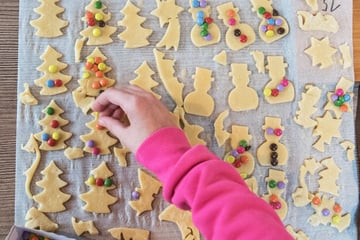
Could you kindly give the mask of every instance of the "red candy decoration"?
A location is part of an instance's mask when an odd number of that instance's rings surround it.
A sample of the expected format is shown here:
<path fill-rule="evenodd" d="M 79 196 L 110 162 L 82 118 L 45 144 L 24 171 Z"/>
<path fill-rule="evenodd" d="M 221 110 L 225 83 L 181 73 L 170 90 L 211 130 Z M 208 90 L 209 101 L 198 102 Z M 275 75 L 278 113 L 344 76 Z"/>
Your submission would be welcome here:
<path fill-rule="evenodd" d="M 204 20 L 205 22 L 209 24 L 213 23 L 213 19 L 210 17 L 206 17 Z"/>
<path fill-rule="evenodd" d="M 104 184 L 104 180 L 102 178 L 98 178 L 95 180 L 95 184 L 98 186 L 103 186 Z"/>
<path fill-rule="evenodd" d="M 63 84 L 61 79 L 56 79 L 54 82 L 55 86 L 57 87 L 61 87 L 62 85 Z"/>
<path fill-rule="evenodd" d="M 234 161 L 233 166 L 236 168 L 240 168 L 241 166 L 241 161 L 242 160 L 238 159 Z"/>
<path fill-rule="evenodd" d="M 271 92 L 271 96 L 274 96 L 275 97 L 279 95 L 279 90 L 277 89 L 272 89 Z"/>
<path fill-rule="evenodd" d="M 55 140 L 51 138 L 49 138 L 49 140 L 47 142 L 49 146 L 55 146 L 56 144 L 56 140 Z"/>
<path fill-rule="evenodd" d="M 268 12 L 265 12 L 263 15 L 265 19 L 270 19 L 272 16 L 272 14 Z"/>
<path fill-rule="evenodd" d="M 95 26 L 96 22 L 97 21 L 93 18 L 89 18 L 87 22 L 88 26 Z"/>
<path fill-rule="evenodd" d="M 92 151 L 93 154 L 95 155 L 99 155 L 100 153 L 100 149 L 96 147 L 94 147 Z"/>
<path fill-rule="evenodd" d="M 248 39 L 246 35 L 242 34 L 240 36 L 240 42 L 245 43 L 246 43 Z"/>
<path fill-rule="evenodd" d="M 59 122 L 56 120 L 51 120 L 50 122 L 50 126 L 53 128 L 57 128 L 59 126 Z"/>

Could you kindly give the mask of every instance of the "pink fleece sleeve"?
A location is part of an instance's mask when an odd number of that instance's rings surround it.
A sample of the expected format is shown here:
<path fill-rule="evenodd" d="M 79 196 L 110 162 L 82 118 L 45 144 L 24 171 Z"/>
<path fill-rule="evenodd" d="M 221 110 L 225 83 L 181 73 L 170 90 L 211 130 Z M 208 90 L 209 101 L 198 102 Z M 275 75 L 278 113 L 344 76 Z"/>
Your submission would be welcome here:
<path fill-rule="evenodd" d="M 163 193 L 166 200 L 185 210 L 191 210 L 194 223 L 207 240 L 230 239 L 234 240 L 239 239 L 279 239 L 283 240 L 292 239 L 285 229 L 281 221 L 273 209 L 264 201 L 251 192 L 243 180 L 231 165 L 220 160 L 204 146 L 200 145 L 191 147 L 182 130 L 175 128 L 162 128 L 145 140 L 136 153 L 137 160 L 156 175 L 164 185 Z"/>

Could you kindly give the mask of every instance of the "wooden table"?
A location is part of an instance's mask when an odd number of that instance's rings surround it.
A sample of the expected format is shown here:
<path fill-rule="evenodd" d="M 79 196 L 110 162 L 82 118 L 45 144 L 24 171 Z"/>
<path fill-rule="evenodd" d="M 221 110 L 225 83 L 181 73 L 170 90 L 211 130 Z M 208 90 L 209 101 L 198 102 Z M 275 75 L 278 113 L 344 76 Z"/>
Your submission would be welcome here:
<path fill-rule="evenodd" d="M 17 43 L 18 35 L 18 1 L 13 0 L 11 1 L 2 1 L 0 11 L 0 27 L 1 31 L 0 38 L 0 54 L 2 61 L 0 65 L 1 78 L 0 85 L 0 116 L 1 120 L 0 129 L 0 206 L 0 239 L 4 239 L 14 222 L 14 207 L 15 174 L 16 124 L 17 92 L 17 57 L 18 47 Z M 360 81 L 360 22 L 356 21 L 354 27 L 354 48 L 356 79 Z M 354 12 L 360 12 L 360 0 L 354 0 Z"/>

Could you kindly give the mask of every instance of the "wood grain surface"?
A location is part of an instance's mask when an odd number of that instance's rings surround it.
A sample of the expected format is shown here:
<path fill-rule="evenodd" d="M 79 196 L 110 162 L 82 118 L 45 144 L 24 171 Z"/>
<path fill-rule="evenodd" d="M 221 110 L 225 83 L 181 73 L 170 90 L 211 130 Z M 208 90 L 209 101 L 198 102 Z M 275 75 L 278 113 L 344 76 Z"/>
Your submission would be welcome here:
<path fill-rule="evenodd" d="M 16 122 L 17 86 L 17 57 L 18 47 L 17 43 L 18 35 L 18 1 L 13 0 L 11 1 L 1 1 L 0 16 L 1 29 L 0 40 L 0 54 L 2 61 L 0 65 L 1 78 L 0 87 L 0 155 L 0 239 L 4 239 L 8 233 L 14 221 L 15 177 Z M 357 24 L 354 28 L 354 47 L 355 65 L 356 79 L 360 81 L 360 24 L 358 20 L 353 22 Z M 360 0 L 354 0 L 354 12 L 360 12 Z M 358 117 L 357 122 L 360 122 L 358 113 Z M 358 135 L 359 137 L 359 129 L 357 129 Z M 359 140 L 357 140 L 358 145 L 359 147 Z"/>
<path fill-rule="evenodd" d="M 353 17 L 353 40 L 354 56 L 355 80 L 359 82 L 360 82 L 360 22 Z M 353 3 L 353 16 L 357 16 L 357 15 L 360 11 L 360 0 L 354 0 Z"/>

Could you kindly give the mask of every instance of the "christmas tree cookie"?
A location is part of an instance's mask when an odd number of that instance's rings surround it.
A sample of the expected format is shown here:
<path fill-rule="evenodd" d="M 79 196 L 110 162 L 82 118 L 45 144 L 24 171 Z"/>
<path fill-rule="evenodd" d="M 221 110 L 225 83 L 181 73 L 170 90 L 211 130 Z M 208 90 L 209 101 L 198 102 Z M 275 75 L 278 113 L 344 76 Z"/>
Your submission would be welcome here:
<path fill-rule="evenodd" d="M 141 65 L 140 67 L 135 70 L 135 74 L 137 74 L 137 77 L 134 79 L 130 81 L 130 84 L 136 85 L 147 91 L 152 93 L 156 98 L 160 99 L 161 97 L 160 95 L 155 93 L 152 89 L 153 88 L 159 85 L 159 83 L 154 80 L 151 76 L 155 73 L 150 67 L 146 61 L 144 61 Z"/>
<path fill-rule="evenodd" d="M 107 23 L 111 18 L 111 13 L 106 13 L 103 11 L 107 8 L 104 3 L 100 0 L 92 0 L 86 7 L 86 13 L 82 20 L 87 24 L 87 28 L 80 32 L 83 37 L 82 41 L 87 40 L 86 45 L 103 45 L 108 44 L 112 42 L 111 36 L 116 30 L 116 28 L 111 26 L 107 25 Z"/>
<path fill-rule="evenodd" d="M 244 23 L 240 23 L 240 17 L 238 13 L 239 9 L 234 7 L 233 2 L 230 2 L 217 6 L 218 18 L 222 20 L 224 24 L 228 27 L 225 38 L 227 46 L 231 49 L 235 51 L 242 49 L 247 46 L 248 46 L 254 42 L 256 38 L 254 31 L 250 25 Z"/>
<path fill-rule="evenodd" d="M 265 123 L 262 128 L 264 132 L 265 141 L 259 146 L 256 153 L 258 161 L 259 161 L 260 165 L 265 166 L 271 166 L 286 165 L 288 158 L 288 151 L 285 145 L 284 145 L 279 141 L 282 136 L 284 128 L 281 124 L 281 119 L 276 117 L 265 117 Z"/>
<path fill-rule="evenodd" d="M 64 8 L 57 6 L 56 4 L 60 0 L 37 0 L 42 4 L 38 7 L 33 10 L 41 16 L 37 19 L 30 21 L 30 25 L 37 29 L 36 35 L 40 37 L 51 38 L 57 37 L 63 35 L 62 29 L 68 25 L 68 21 L 63 20 L 58 17 L 60 13 L 64 12 Z"/>
<path fill-rule="evenodd" d="M 111 153 L 109 147 L 110 147 L 117 143 L 118 140 L 108 135 L 108 129 L 107 129 L 99 124 L 98 121 L 99 114 L 93 111 L 92 115 L 95 119 L 85 124 L 91 131 L 90 133 L 86 134 L 80 136 L 81 141 L 83 141 L 85 145 L 83 149 L 86 152 L 91 153 L 95 155 L 104 155 L 109 154 Z"/>
<path fill-rule="evenodd" d="M 190 0 L 190 7 L 189 11 L 192 15 L 193 19 L 196 23 L 191 31 L 191 40 L 193 44 L 197 47 L 208 46 L 219 42 L 221 38 L 220 30 L 219 28 L 210 16 L 211 12 L 211 8 L 207 1 L 208 0 Z"/>
<path fill-rule="evenodd" d="M 156 44 L 156 47 L 165 47 L 168 51 L 168 49 L 173 48 L 177 51 L 180 39 L 180 22 L 178 16 L 183 10 L 183 8 L 175 4 L 175 0 L 168 0 L 164 1 L 160 0 L 156 0 L 157 8 L 150 13 L 159 18 L 160 27 L 164 27 L 165 24 L 169 24 L 168 25 L 166 32 L 162 39 Z"/>
<path fill-rule="evenodd" d="M 48 106 L 42 112 L 47 115 L 39 121 L 39 124 L 45 128 L 42 131 L 34 135 L 37 140 L 41 142 L 40 149 L 48 151 L 65 149 L 67 146 L 64 141 L 68 140 L 73 134 L 60 129 L 69 123 L 69 120 L 63 119 L 60 115 L 65 112 L 58 106 L 54 100 L 51 100 Z"/>
<path fill-rule="evenodd" d="M 43 76 L 38 79 L 34 81 L 36 85 L 42 88 L 40 92 L 41 95 L 54 95 L 62 93 L 67 91 L 66 84 L 73 78 L 60 72 L 68 66 L 66 64 L 57 60 L 63 56 L 63 55 L 55 50 L 55 49 L 48 45 L 44 53 L 39 58 L 44 61 L 38 68 L 37 66 L 37 71 L 43 72 Z"/>
<path fill-rule="evenodd" d="M 250 0 L 253 6 L 252 10 L 257 13 L 257 15 L 261 20 L 258 31 L 260 37 L 263 41 L 267 43 L 271 43 L 276 41 L 286 36 L 289 32 L 289 27 L 286 19 L 279 15 L 279 12 L 275 9 L 272 8 L 272 0 Z"/>
<path fill-rule="evenodd" d="M 110 209 L 109 206 L 113 204 L 117 201 L 117 197 L 115 197 L 109 194 L 108 191 L 116 188 L 112 179 L 113 174 L 108 168 L 105 162 L 103 162 L 95 169 L 94 169 L 89 173 L 91 174 L 85 183 L 90 189 L 89 191 L 80 195 L 80 199 L 87 203 L 83 208 L 86 212 L 101 213 L 110 213 Z"/>
<path fill-rule="evenodd" d="M 211 95 L 207 93 L 211 87 L 211 83 L 215 79 L 211 77 L 212 71 L 208 69 L 204 68 L 197 67 L 195 73 L 192 77 L 194 80 L 194 86 L 195 90 L 184 97 L 184 108 L 187 113 L 203 116 L 210 116 L 214 109 L 215 104 L 214 100 Z"/>
<path fill-rule="evenodd" d="M 180 239 L 185 239 L 200 240 L 200 235 L 199 231 L 195 226 L 193 223 L 192 219 L 192 215 L 190 211 L 188 211 L 182 210 L 173 205 L 170 205 L 164 210 L 160 213 L 159 218 L 162 221 L 167 221 L 175 223 L 178 227 L 181 233 L 182 238 Z"/>
<path fill-rule="evenodd" d="M 125 6 L 121 11 L 122 14 L 124 14 L 124 18 L 118 22 L 118 25 L 127 28 L 119 34 L 118 37 L 120 40 L 125 41 L 125 48 L 134 48 L 143 47 L 149 45 L 149 42 L 147 38 L 154 32 L 150 29 L 148 29 L 141 26 L 145 21 L 147 19 L 138 15 L 140 9 L 128 0 Z"/>
<path fill-rule="evenodd" d="M 143 212 L 152 210 L 152 203 L 154 199 L 154 195 L 158 193 L 162 184 L 156 179 L 148 174 L 144 171 L 140 169 L 138 169 L 138 176 L 141 187 L 140 188 L 136 188 L 134 192 L 132 192 L 132 199 L 134 200 L 129 201 L 129 205 L 136 211 L 138 216 L 142 214 Z"/>
<path fill-rule="evenodd" d="M 66 210 L 64 203 L 70 199 L 71 195 L 63 193 L 60 189 L 68 184 L 65 181 L 61 180 L 59 176 L 64 172 L 59 169 L 52 160 L 49 164 L 41 173 L 45 177 L 36 183 L 37 186 L 44 188 L 42 192 L 38 194 L 33 196 L 33 198 L 39 205 L 39 211 L 44 212 L 60 212 Z"/>

